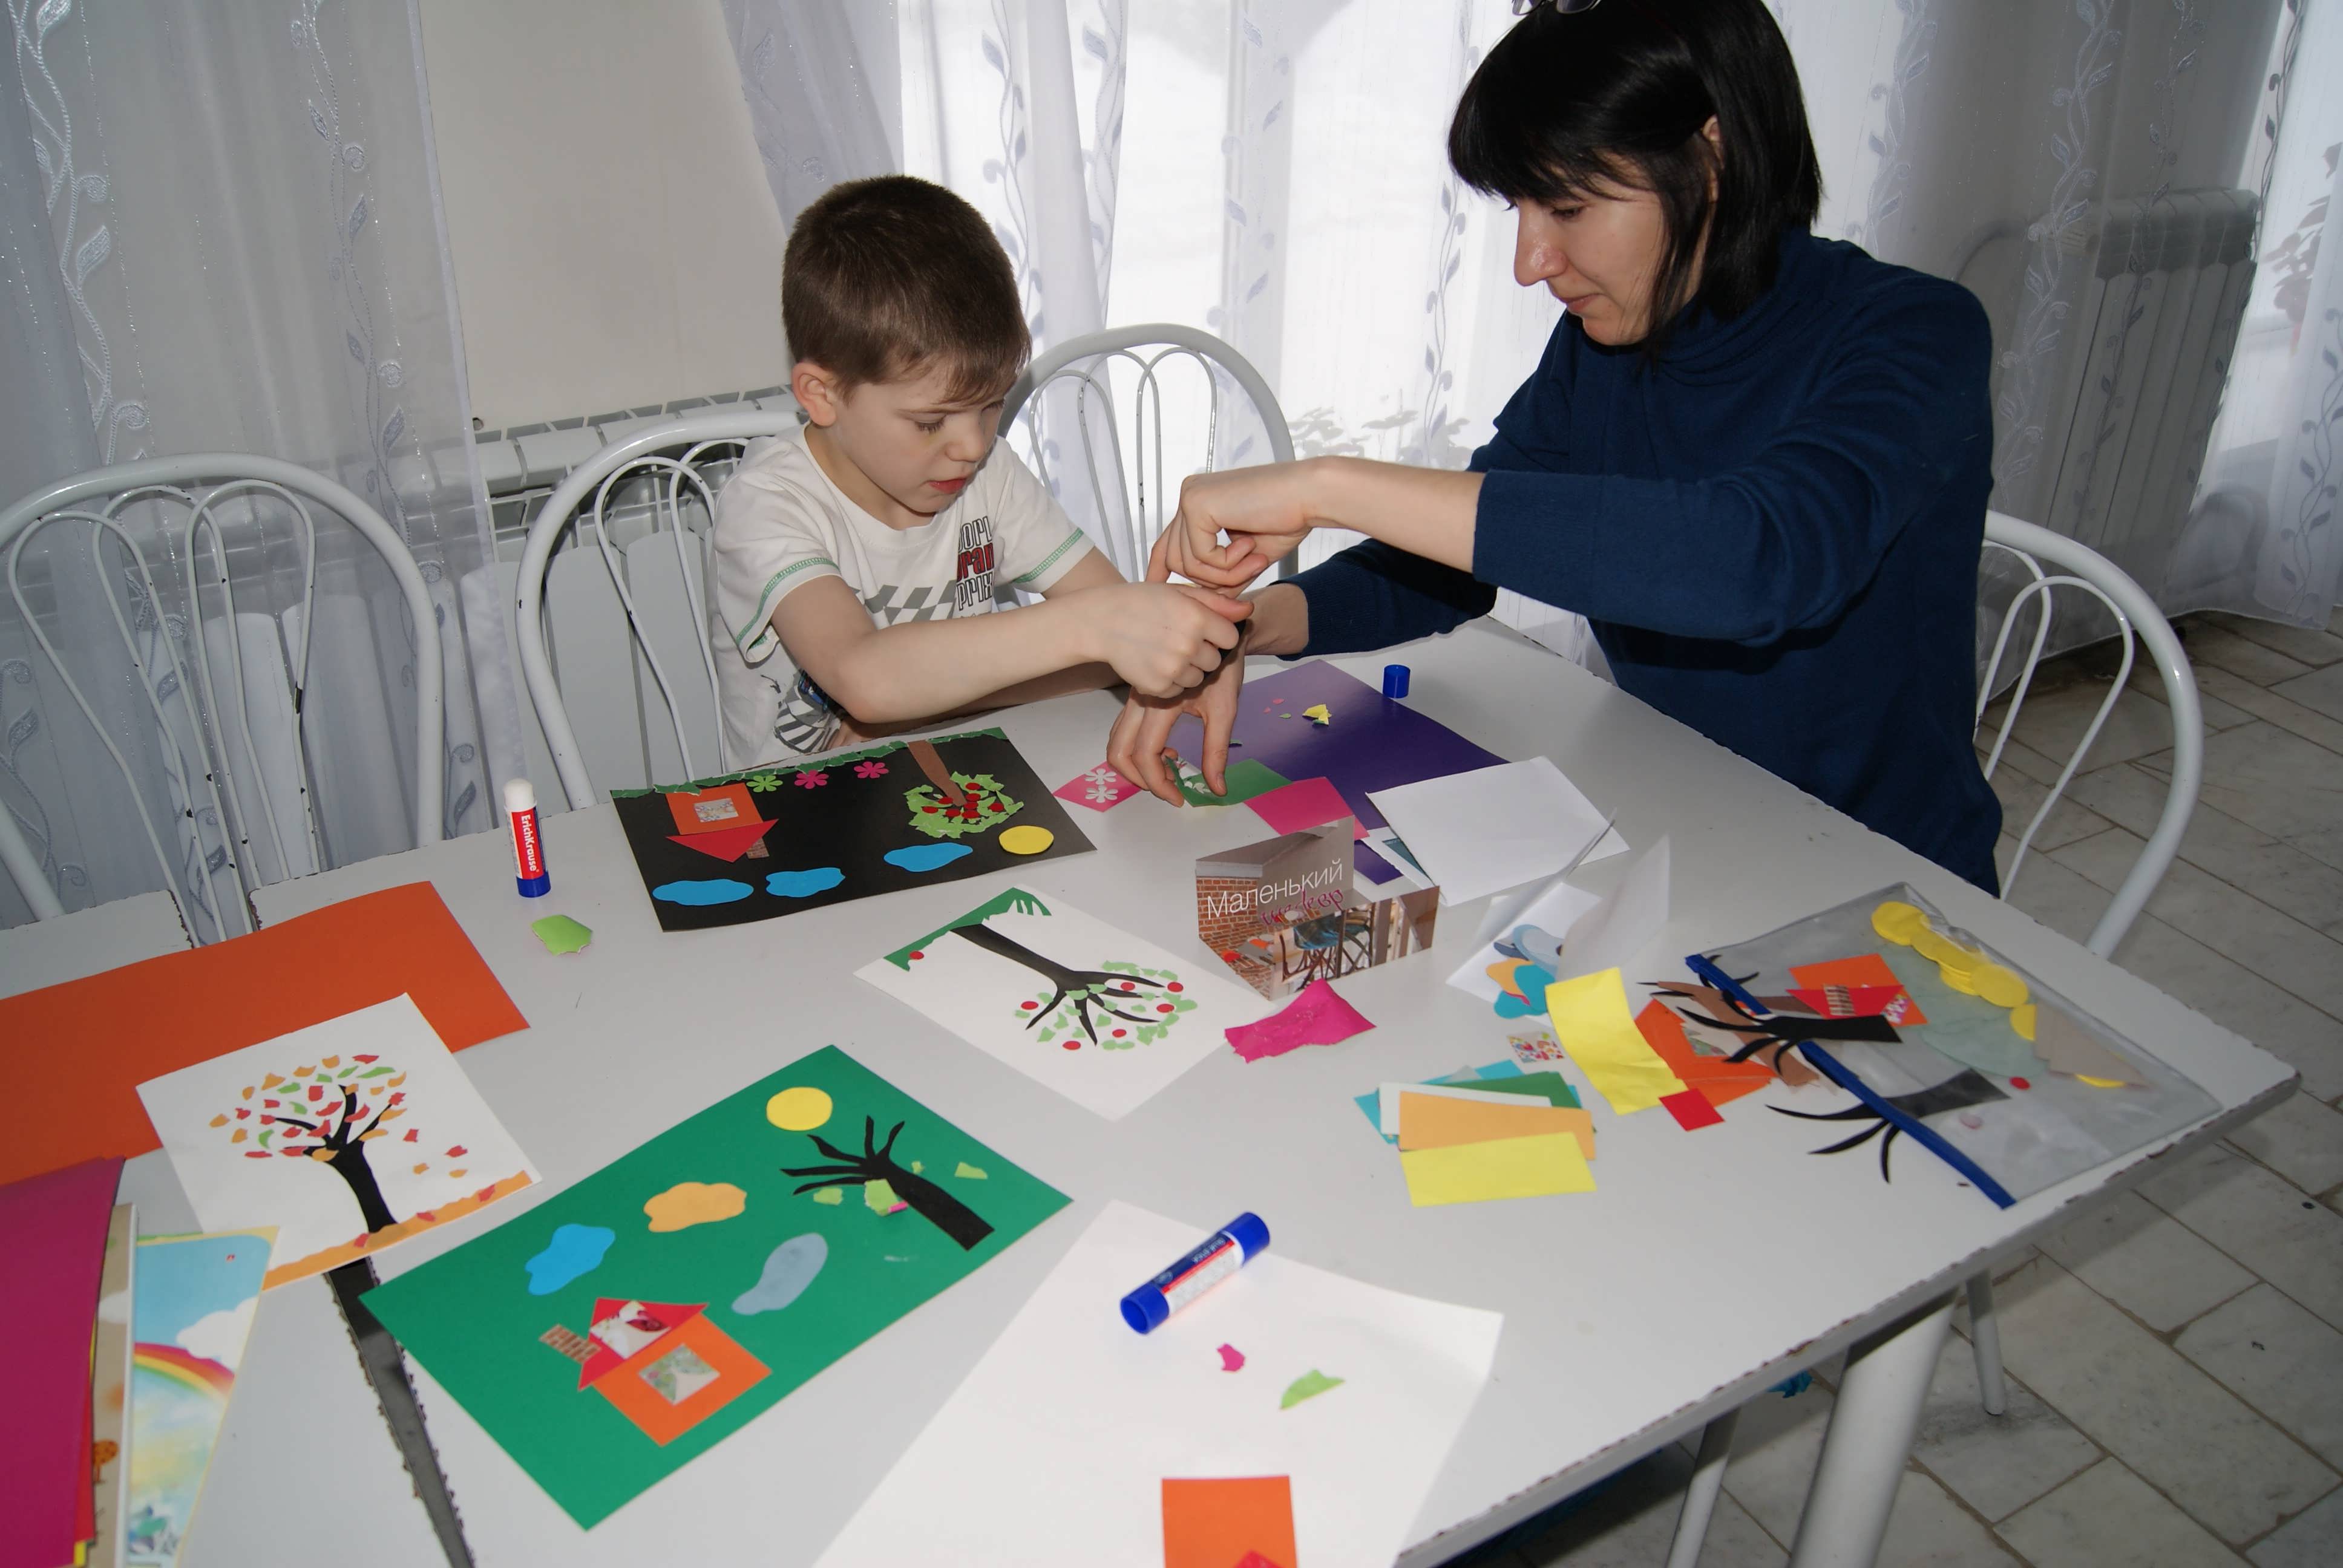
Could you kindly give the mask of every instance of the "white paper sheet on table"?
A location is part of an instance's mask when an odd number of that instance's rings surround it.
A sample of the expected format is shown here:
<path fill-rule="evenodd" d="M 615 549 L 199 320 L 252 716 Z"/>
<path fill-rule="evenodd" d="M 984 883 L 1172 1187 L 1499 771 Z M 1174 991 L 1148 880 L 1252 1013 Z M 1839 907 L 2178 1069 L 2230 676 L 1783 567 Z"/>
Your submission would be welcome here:
<path fill-rule="evenodd" d="M 1372 792 L 1370 798 L 1443 892 L 1443 905 L 1453 905 L 1558 872 L 1604 824 L 1605 818 L 1546 757 L 1525 759 Z M 1629 848 L 1614 829 L 1605 835 L 1587 859 L 1602 859 Z"/>
<path fill-rule="evenodd" d="M 137 1091 L 197 1219 L 207 1231 L 276 1226 L 278 1234 L 266 1282 L 272 1287 L 382 1250 L 412 1234 L 472 1212 L 538 1181 L 538 1175 L 410 999 L 403 995 L 146 1081 Z M 334 1106 L 335 1123 L 360 1129 L 327 1160 L 299 1153 L 318 1145 L 318 1106 Z M 369 1220 L 358 1193 L 369 1181 L 394 1223 L 387 1231 Z M 356 1122 L 342 1118 L 341 1105 L 351 1105 Z M 285 1155 L 288 1132 L 297 1153 Z"/>
<path fill-rule="evenodd" d="M 1487 972 L 1488 968 L 1506 958 L 1493 944 L 1522 926 L 1527 925 L 1554 935 L 1558 942 L 1574 922 L 1602 902 L 1601 896 L 1558 880 L 1497 922 L 1482 946 L 1476 948 L 1449 978 L 1448 984 L 1493 1004 L 1503 991 Z"/>
<path fill-rule="evenodd" d="M 1217 1049 L 1226 1048 L 1225 1028 L 1254 1021 L 1280 1005 L 1219 974 L 1211 960 L 1182 960 L 1063 901 L 1012 888 L 954 924 L 923 937 L 906 931 L 913 945 L 865 965 L 858 974 L 983 1050 L 1110 1120 L 1119 1120 Z M 1087 1006 L 1061 981 L 1076 974 L 1105 982 Z"/>
<path fill-rule="evenodd" d="M 1568 979 L 1616 967 L 1630 975 L 1644 949 L 1666 927 L 1670 913 L 1671 856 L 1669 839 L 1664 836 L 1632 864 L 1610 893 L 1574 922 L 1564 937 L 1557 979 Z"/>
<path fill-rule="evenodd" d="M 820 1568 L 895 1568 L 906 1563 L 1044 1567 L 1161 1563 L 1161 1483 L 1164 1479 L 1288 1475 L 1301 1564 L 1388 1563 L 1396 1557 L 1491 1369 L 1503 1315 L 1423 1300 L 1330 1274 L 1269 1251 L 1146 1337 L 1132 1332 L 1116 1312 L 1121 1296 L 1194 1245 L 1206 1231 L 1110 1201 L 819 1561 Z M 1312 1370 L 1343 1382 L 1286 1411 L 1279 1406 L 1286 1386 Z M 1227 1342 L 1246 1357 L 1242 1370 L 1223 1372 L 1216 1347 Z"/>

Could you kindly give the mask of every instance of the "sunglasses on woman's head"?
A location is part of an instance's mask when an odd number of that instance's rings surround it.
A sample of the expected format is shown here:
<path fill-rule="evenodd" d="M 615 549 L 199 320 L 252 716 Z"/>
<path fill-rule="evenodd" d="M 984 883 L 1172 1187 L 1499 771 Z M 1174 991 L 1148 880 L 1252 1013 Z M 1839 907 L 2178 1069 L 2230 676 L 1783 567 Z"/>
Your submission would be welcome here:
<path fill-rule="evenodd" d="M 1525 16 L 1542 7 L 1550 8 L 1561 15 L 1577 14 L 1593 10 L 1602 0 L 1512 0 L 1513 14 L 1517 16 Z"/>

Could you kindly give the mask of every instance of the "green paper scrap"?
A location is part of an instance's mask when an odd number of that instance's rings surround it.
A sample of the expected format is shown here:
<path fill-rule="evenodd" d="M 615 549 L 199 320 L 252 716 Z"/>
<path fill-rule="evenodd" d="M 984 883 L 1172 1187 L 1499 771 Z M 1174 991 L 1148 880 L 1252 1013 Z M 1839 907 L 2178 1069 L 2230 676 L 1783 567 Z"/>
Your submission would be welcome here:
<path fill-rule="evenodd" d="M 961 1161 L 955 1169 L 954 1175 L 959 1178 L 971 1180 L 987 1180 L 988 1176 L 986 1171 Z"/>
<path fill-rule="evenodd" d="M 1313 1369 L 1290 1383 L 1280 1399 L 1280 1410 L 1286 1410 L 1341 1385 L 1346 1380 L 1327 1376 Z"/>
<path fill-rule="evenodd" d="M 890 1183 L 882 1178 L 863 1183 L 864 1203 L 874 1212 L 884 1215 L 893 1212 L 901 1203 Z"/>
<path fill-rule="evenodd" d="M 830 1205 L 839 1205 L 842 1203 L 842 1191 L 836 1188 L 824 1188 L 816 1191 L 809 1195 L 815 1202 Z"/>
<path fill-rule="evenodd" d="M 1215 796 L 1204 783 L 1200 772 L 1192 777 L 1185 769 L 1174 769 L 1174 780 L 1189 805 L 1218 807 L 1237 804 L 1287 785 L 1290 781 L 1263 764 L 1247 758 L 1226 766 L 1223 777 L 1226 793 Z"/>
<path fill-rule="evenodd" d="M 1516 1093 L 1543 1099 L 1558 1107 L 1579 1108 L 1578 1095 L 1558 1071 L 1524 1074 L 1516 1062 L 1509 1060 L 1477 1068 L 1469 1068 L 1423 1081 L 1430 1084 L 1473 1088 L 1495 1092 Z M 1353 1098 L 1355 1103 L 1387 1144 L 1396 1145 L 1396 1136 L 1381 1133 L 1380 1088 Z"/>
<path fill-rule="evenodd" d="M 1061 1194 L 839 1050 L 829 1046 L 708 1107 L 521 1215 L 369 1292 L 364 1300 L 403 1344 L 579 1526 L 589 1527 L 747 1424 L 846 1353 L 992 1260 L 1069 1202 Z M 580 1364 L 540 1341 L 556 1328 L 584 1337 L 601 1297 L 703 1307 L 699 1316 L 767 1370 L 662 1446 L 597 1387 L 579 1387 Z M 719 1223 L 655 1234 L 637 1220 L 645 1196 L 683 1181 L 728 1182 L 744 1191 L 748 1213 L 775 1215 L 778 1229 Z M 782 1309 L 742 1317 L 731 1305 L 757 1284 L 776 1241 L 799 1233 L 821 1237 L 827 1261 L 801 1295 Z M 564 1223 L 608 1226 L 619 1234 L 599 1264 L 556 1292 L 532 1297 L 524 1266 Z M 892 1136 L 888 1184 L 910 1206 L 881 1226 L 841 1205 L 812 1212 L 788 1201 L 802 1189 L 819 1199 L 861 1181 Z M 975 1161 L 992 1173 L 987 1187 L 950 1193 L 909 1170 L 914 1157 L 940 1170 Z M 767 1105 L 788 1089 L 800 1091 L 769 1119 Z M 823 1119 L 808 1130 L 803 1129 L 808 1101 Z"/>
<path fill-rule="evenodd" d="M 549 954 L 559 956 L 581 951 L 590 944 L 592 930 L 567 915 L 552 915 L 532 921 L 530 929 L 538 938 Z"/>

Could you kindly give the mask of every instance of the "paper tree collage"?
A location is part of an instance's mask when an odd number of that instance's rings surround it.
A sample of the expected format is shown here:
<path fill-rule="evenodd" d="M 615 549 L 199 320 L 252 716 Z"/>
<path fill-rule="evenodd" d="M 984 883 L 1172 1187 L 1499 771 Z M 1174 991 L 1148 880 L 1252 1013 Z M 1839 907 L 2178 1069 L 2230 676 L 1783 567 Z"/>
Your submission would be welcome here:
<path fill-rule="evenodd" d="M 614 792 L 614 801 L 663 930 L 690 930 L 753 921 L 939 881 L 957 880 L 1024 861 L 1086 851 L 1092 847 L 1000 730 L 891 743 L 791 769 L 768 768 L 666 789 Z"/>

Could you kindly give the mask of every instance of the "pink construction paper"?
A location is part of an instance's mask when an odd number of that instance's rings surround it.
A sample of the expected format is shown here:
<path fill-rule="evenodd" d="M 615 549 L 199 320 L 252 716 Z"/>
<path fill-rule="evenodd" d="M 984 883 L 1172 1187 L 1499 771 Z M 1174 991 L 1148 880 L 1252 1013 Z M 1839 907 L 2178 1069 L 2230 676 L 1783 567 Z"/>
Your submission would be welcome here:
<path fill-rule="evenodd" d="M 1251 799 L 1247 803 L 1274 832 L 1283 834 L 1317 827 L 1345 816 L 1353 817 L 1354 839 L 1364 839 L 1364 830 L 1356 821 L 1356 814 L 1327 778 L 1303 779 Z"/>
<path fill-rule="evenodd" d="M 1054 797 L 1102 813 L 1141 790 L 1138 786 L 1121 776 L 1111 766 L 1102 762 L 1052 791 Z"/>
<path fill-rule="evenodd" d="M 1228 1029 L 1223 1031 L 1234 1050 L 1247 1063 L 1281 1055 L 1305 1045 L 1332 1045 L 1375 1027 L 1322 980 L 1314 980 L 1303 988 L 1287 1006 L 1275 1014 L 1251 1024 Z"/>
<path fill-rule="evenodd" d="M 79 1539 L 76 1524 L 92 1488 L 89 1449 L 90 1360 L 105 1245 L 123 1161 L 97 1159 L 0 1187 L 0 1250 L 12 1282 L 9 1333 L 14 1367 L 9 1418 L 0 1423 L 0 1473 L 11 1479 L 0 1496 L 0 1568 L 55 1568 L 72 1560 Z"/>

